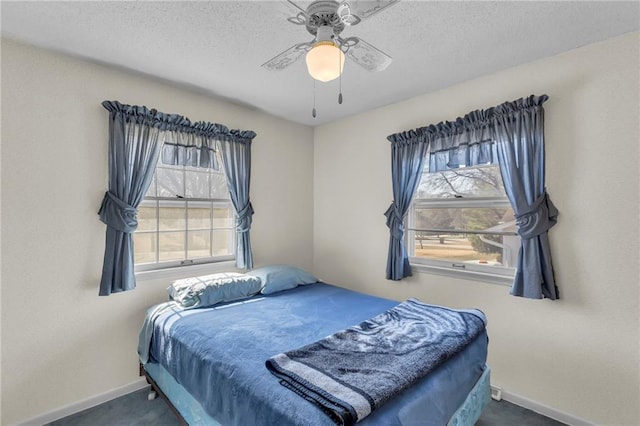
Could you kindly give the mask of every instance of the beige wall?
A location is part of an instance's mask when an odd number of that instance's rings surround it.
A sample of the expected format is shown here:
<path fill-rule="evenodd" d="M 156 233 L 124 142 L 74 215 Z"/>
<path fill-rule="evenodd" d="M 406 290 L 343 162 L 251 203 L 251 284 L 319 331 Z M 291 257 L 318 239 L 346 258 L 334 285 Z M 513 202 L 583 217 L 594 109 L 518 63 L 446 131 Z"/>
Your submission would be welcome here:
<path fill-rule="evenodd" d="M 135 347 L 144 308 L 165 298 L 166 279 L 143 280 L 135 291 L 101 298 L 97 294 L 104 244 L 104 227 L 95 215 L 107 183 L 107 115 L 99 103 L 106 98 L 151 107 L 258 132 L 253 145 L 252 199 L 256 212 L 252 234 L 256 263 L 289 262 L 313 270 L 327 281 L 400 300 L 413 295 L 434 303 L 484 309 L 490 321 L 490 359 L 494 385 L 574 416 L 605 425 L 639 425 L 639 288 L 638 253 L 639 37 L 636 33 L 501 72 L 311 130 L 259 112 L 134 75 L 2 40 L 1 242 L 2 425 L 22 421 L 130 383 L 137 379 Z M 562 216 L 550 235 L 561 298 L 558 302 L 525 300 L 509 296 L 507 287 L 420 274 L 397 283 L 384 280 L 388 236 L 383 214 L 391 200 L 388 134 L 457 116 L 533 93 L 546 93 L 547 187 Z"/>
<path fill-rule="evenodd" d="M 2 243 L 2 425 L 22 421 L 137 381 L 137 335 L 146 307 L 166 299 L 167 280 L 156 279 L 139 282 L 136 291 L 98 298 L 98 285 L 101 271 L 105 228 L 96 213 L 107 185 L 107 113 L 100 104 L 105 99 L 150 106 L 164 112 L 183 114 L 192 119 L 219 122 L 229 127 L 254 130 L 251 197 L 255 210 L 252 237 L 256 263 L 288 262 L 308 269 L 312 264 L 312 175 L 313 161 L 312 130 L 253 110 L 175 87 L 144 77 L 107 68 L 4 40 L 2 44 Z"/>
<path fill-rule="evenodd" d="M 400 300 L 414 295 L 428 302 L 453 306 L 481 308 L 488 315 L 490 340 L 489 362 L 494 385 L 567 414 L 603 425 L 640 425 L 639 402 L 639 172 L 639 34 L 634 33 L 470 81 L 442 90 L 314 129 L 314 272 L 329 282 Z M 385 136 L 396 132 L 455 118 L 475 109 L 484 108 L 531 94 L 548 94 L 550 98 L 546 105 L 547 188 L 560 213 L 558 225 L 549 234 L 561 301 L 529 300 L 509 296 L 507 287 L 420 273 L 398 283 L 384 280 L 388 239 L 383 213 L 391 203 L 390 148 Z"/>

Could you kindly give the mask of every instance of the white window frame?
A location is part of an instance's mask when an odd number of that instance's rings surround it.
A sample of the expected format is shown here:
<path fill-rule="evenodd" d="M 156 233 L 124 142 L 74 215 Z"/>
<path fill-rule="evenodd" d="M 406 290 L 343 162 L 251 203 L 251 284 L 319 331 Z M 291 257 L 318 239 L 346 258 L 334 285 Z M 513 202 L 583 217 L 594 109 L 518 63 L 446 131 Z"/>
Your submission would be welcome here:
<path fill-rule="evenodd" d="M 487 265 L 480 265 L 429 258 L 415 256 L 415 232 L 439 231 L 435 229 L 415 228 L 415 207 L 419 206 L 423 208 L 478 208 L 482 207 L 491 208 L 511 208 L 509 201 L 506 197 L 457 198 L 437 199 L 414 199 L 411 203 L 405 224 L 405 241 L 411 266 L 414 271 L 436 274 L 455 278 L 486 282 L 508 286 L 512 285 L 515 274 L 515 268 L 498 267 Z M 491 234 L 518 235 L 513 232 L 494 231 L 496 232 L 486 232 Z M 464 233 L 480 235 L 485 232 L 481 231 L 468 231 Z M 441 231 L 451 233 L 450 229 Z"/>
<path fill-rule="evenodd" d="M 158 226 L 155 230 L 135 231 L 141 233 L 156 233 L 156 262 L 150 263 L 135 264 L 136 277 L 145 276 L 152 278 L 170 276 L 183 276 L 187 268 L 190 272 L 209 270 L 214 264 L 222 264 L 227 271 L 231 262 L 235 260 L 235 255 L 237 247 L 237 237 L 233 204 L 230 199 L 171 197 L 146 196 L 140 204 L 140 207 L 147 206 L 154 206 L 156 210 L 156 223 L 159 222 L 160 204 L 184 203 L 185 209 L 185 227 L 183 231 L 185 235 L 185 260 L 160 261 L 159 238 L 160 234 L 167 231 L 161 231 Z M 213 227 L 213 217 L 210 217 L 212 228 L 205 229 L 212 232 L 216 230 L 231 230 L 232 246 L 230 255 L 214 256 L 191 259 L 187 257 L 188 246 L 187 242 L 188 234 L 188 209 L 189 203 L 198 204 L 202 206 L 206 205 L 211 208 L 211 216 L 216 207 L 229 208 L 231 213 L 231 225 L 222 227 Z M 170 168 L 181 167 L 184 174 L 183 179 L 183 194 L 186 194 L 187 179 L 186 171 L 192 167 L 164 165 L 159 159 L 156 168 Z M 154 176 L 154 187 L 157 188 L 157 172 Z M 217 174 L 223 174 L 223 171 L 213 171 Z M 213 247 L 213 239 L 210 246 Z"/>

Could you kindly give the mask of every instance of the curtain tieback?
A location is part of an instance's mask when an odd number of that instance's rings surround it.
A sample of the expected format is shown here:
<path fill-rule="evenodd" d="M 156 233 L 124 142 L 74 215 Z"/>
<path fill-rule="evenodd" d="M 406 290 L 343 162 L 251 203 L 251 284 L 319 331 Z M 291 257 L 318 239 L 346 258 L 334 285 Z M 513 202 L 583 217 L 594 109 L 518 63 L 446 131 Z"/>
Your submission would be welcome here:
<path fill-rule="evenodd" d="M 134 207 L 124 202 L 111 192 L 107 191 L 104 197 L 100 208 L 98 212 L 100 216 L 100 220 L 108 226 L 124 233 L 133 233 L 136 229 L 138 224 L 137 217 L 137 209 Z"/>
<path fill-rule="evenodd" d="M 557 223 L 558 211 L 549 198 L 546 190 L 542 195 L 537 198 L 533 204 L 524 211 L 515 215 L 516 219 L 516 224 L 518 228 L 518 233 L 522 239 L 530 239 L 546 232 Z"/>
<path fill-rule="evenodd" d="M 387 218 L 386 225 L 389 227 L 391 236 L 397 239 L 402 239 L 405 231 L 402 215 L 399 212 L 397 206 L 395 202 L 393 202 L 384 214 Z"/>
<path fill-rule="evenodd" d="M 247 202 L 249 203 L 241 210 L 237 214 L 237 219 L 236 230 L 239 232 L 249 232 L 251 227 L 252 220 L 252 216 L 254 212 L 251 202 Z"/>

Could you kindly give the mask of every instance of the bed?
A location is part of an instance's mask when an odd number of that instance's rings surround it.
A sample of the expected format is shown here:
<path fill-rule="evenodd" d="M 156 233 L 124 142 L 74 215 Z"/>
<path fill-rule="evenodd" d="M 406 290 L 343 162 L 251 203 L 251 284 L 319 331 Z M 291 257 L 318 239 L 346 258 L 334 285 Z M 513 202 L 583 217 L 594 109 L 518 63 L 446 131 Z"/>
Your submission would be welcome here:
<path fill-rule="evenodd" d="M 315 425 L 332 425 L 337 423 L 316 405 L 280 383 L 281 379 L 266 368 L 265 362 L 275 356 L 315 342 L 374 317 L 397 306 L 398 302 L 356 292 L 319 282 L 269 294 L 260 294 L 238 301 L 222 303 L 202 308 L 184 310 L 172 301 L 149 310 L 141 335 L 139 355 L 142 351 L 140 370 L 152 386 L 169 404 L 184 425 Z M 488 338 L 483 326 L 477 337 L 440 364 L 427 375 L 379 407 L 357 423 L 364 425 L 425 425 L 429 426 L 458 425 L 473 425 L 490 397 L 489 380 L 490 371 L 486 363 Z M 469 310 L 478 316 L 480 311 Z"/>

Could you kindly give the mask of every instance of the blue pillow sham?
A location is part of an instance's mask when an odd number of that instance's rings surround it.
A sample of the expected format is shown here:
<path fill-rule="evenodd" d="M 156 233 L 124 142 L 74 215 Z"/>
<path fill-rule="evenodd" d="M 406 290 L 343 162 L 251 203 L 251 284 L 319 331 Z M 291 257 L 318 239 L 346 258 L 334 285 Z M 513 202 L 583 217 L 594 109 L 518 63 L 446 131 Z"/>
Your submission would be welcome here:
<path fill-rule="evenodd" d="M 219 273 L 209 275 L 187 278 L 174 281 L 167 289 L 170 298 L 180 304 L 183 308 L 188 309 L 211 306 L 223 302 L 229 302 L 249 297 L 259 293 L 262 287 L 262 282 L 260 278 L 253 276 L 237 273 Z"/>
<path fill-rule="evenodd" d="M 262 294 L 269 294 L 285 290 L 294 288 L 300 285 L 315 283 L 319 281 L 315 276 L 299 268 L 287 265 L 271 265 L 252 270 L 246 273 L 246 275 L 257 277 L 262 281 Z"/>

